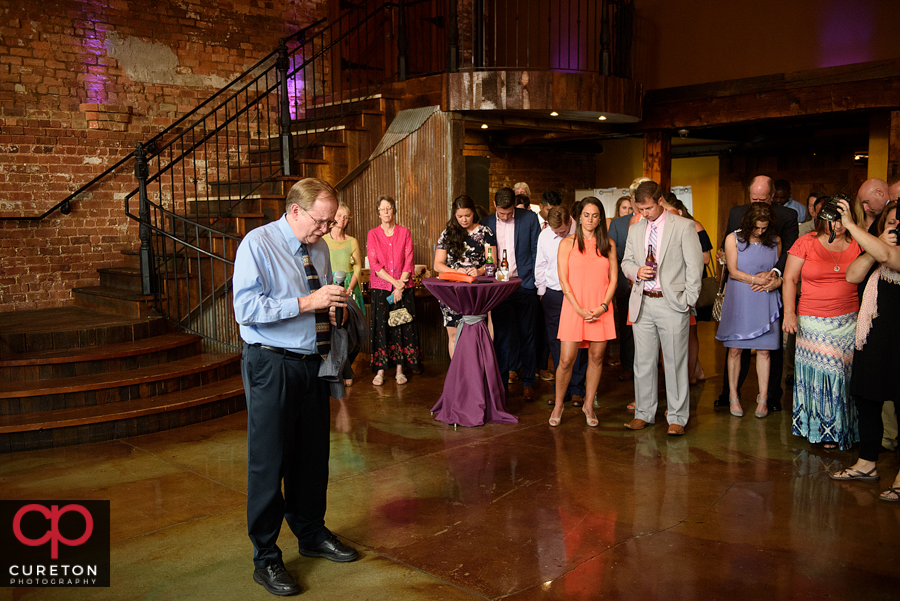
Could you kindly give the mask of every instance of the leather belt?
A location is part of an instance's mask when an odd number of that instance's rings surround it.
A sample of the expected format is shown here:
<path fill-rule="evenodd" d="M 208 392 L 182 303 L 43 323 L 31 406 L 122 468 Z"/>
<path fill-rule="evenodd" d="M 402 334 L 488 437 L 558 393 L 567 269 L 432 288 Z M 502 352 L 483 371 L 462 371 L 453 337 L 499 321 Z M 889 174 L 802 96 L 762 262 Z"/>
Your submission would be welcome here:
<path fill-rule="evenodd" d="M 269 346 L 257 343 L 249 345 L 256 347 L 290 358 L 306 361 L 320 360 L 321 356 L 318 354 L 302 354 L 293 352 L 282 348 Z"/>
<path fill-rule="evenodd" d="M 643 295 L 648 297 L 655 298 L 660 298 L 664 297 L 662 292 L 657 292 L 644 290 Z"/>

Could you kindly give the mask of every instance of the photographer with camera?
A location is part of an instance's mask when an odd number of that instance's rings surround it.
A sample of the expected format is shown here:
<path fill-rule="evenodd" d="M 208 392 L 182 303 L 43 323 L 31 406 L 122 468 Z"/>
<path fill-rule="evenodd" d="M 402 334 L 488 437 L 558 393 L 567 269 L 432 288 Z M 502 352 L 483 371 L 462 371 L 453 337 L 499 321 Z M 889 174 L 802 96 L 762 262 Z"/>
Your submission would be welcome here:
<path fill-rule="evenodd" d="M 878 239 L 855 223 L 848 201 L 843 199 L 838 202 L 837 212 L 841 215 L 841 222 L 865 252 L 847 269 L 847 281 L 851 283 L 861 282 L 871 267 L 877 265 L 875 270 L 866 282 L 857 322 L 854 359 L 850 390 L 858 411 L 860 446 L 859 458 L 853 466 L 831 474 L 831 478 L 839 481 L 854 480 L 878 482 L 877 463 L 883 434 L 882 407 L 885 401 L 898 398 L 896 379 L 888 377 L 896 367 L 900 358 L 900 347 L 896 342 L 900 334 L 900 322 L 896 317 L 900 309 L 900 250 L 897 246 L 897 204 L 892 202 L 885 207 L 876 229 L 881 232 Z M 890 488 L 881 494 L 880 499 L 890 502 L 900 502 L 900 473 Z"/>
<path fill-rule="evenodd" d="M 788 334 L 796 334 L 792 434 L 806 438 L 812 443 L 823 443 L 826 449 L 847 449 L 858 440 L 856 411 L 848 394 L 859 303 L 855 285 L 847 281 L 847 269 L 861 253 L 860 247 L 843 226 L 837 209 L 840 196 L 821 197 L 815 221 L 816 230 L 800 237 L 790 250 L 785 269 L 783 298 L 784 306 L 783 331 Z M 796 290 L 802 276 L 803 290 L 798 307 Z"/>

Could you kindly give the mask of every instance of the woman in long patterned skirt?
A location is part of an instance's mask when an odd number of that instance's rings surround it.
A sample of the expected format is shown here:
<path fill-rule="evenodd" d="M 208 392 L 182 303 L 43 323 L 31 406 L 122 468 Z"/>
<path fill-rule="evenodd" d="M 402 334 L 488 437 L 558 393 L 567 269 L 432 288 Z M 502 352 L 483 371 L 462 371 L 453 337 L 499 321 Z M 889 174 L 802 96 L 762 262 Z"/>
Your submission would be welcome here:
<path fill-rule="evenodd" d="M 828 222 L 818 218 L 815 230 L 800 237 L 789 251 L 784 280 L 784 310 L 783 331 L 796 334 L 793 416 L 792 434 L 805 437 L 812 443 L 823 443 L 826 449 L 847 449 L 858 440 L 856 408 L 848 397 L 858 308 L 857 286 L 847 282 L 847 269 L 860 254 L 861 249 L 840 222 L 834 223 L 835 239 L 830 243 Z M 797 282 L 802 278 L 802 290 L 799 305 L 795 307 Z"/>

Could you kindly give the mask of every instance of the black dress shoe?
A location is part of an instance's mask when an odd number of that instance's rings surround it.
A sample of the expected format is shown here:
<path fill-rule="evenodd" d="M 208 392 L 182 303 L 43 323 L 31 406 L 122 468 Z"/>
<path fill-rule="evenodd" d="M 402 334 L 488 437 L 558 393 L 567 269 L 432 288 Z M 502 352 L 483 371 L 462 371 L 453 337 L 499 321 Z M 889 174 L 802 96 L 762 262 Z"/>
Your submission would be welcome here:
<path fill-rule="evenodd" d="M 308 549 L 299 549 L 299 553 L 305 557 L 324 558 L 336 562 L 351 562 L 356 560 L 359 556 L 358 551 L 340 542 L 335 535 L 331 534 L 329 538 L 327 538 L 315 547 Z"/>
<path fill-rule="evenodd" d="M 730 400 L 719 397 L 714 400 L 714 407 L 716 408 L 720 408 L 729 407 L 729 401 Z"/>
<path fill-rule="evenodd" d="M 291 596 L 301 593 L 301 588 L 295 580 L 285 569 L 281 563 L 269 562 L 265 568 L 255 568 L 253 576 L 254 581 L 260 584 L 270 593 L 277 596 Z"/>
<path fill-rule="evenodd" d="M 778 412 L 782 411 L 782 406 L 780 401 L 773 401 L 769 400 L 767 404 L 769 412 Z"/>

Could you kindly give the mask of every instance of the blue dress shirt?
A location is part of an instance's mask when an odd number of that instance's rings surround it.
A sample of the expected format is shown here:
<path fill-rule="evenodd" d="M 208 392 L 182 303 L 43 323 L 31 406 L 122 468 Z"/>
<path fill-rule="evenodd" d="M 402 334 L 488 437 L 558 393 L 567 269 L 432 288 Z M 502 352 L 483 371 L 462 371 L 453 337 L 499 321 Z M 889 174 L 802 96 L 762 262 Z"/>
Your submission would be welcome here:
<path fill-rule="evenodd" d="M 282 348 L 298 353 L 311 354 L 316 352 L 315 312 L 299 313 L 298 297 L 309 296 L 310 290 L 300 254 L 301 245 L 288 224 L 285 214 L 279 220 L 251 230 L 239 245 L 235 260 L 233 280 L 233 302 L 235 317 L 240 326 L 240 337 L 248 344 L 259 344 Z M 332 280 L 329 249 L 322 239 L 307 248 L 314 267 L 324 283 Z"/>
<path fill-rule="evenodd" d="M 807 207 L 792 198 L 784 203 L 784 206 L 792 209 L 796 211 L 798 215 L 798 223 L 806 220 L 808 212 Z"/>

